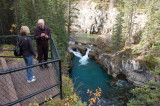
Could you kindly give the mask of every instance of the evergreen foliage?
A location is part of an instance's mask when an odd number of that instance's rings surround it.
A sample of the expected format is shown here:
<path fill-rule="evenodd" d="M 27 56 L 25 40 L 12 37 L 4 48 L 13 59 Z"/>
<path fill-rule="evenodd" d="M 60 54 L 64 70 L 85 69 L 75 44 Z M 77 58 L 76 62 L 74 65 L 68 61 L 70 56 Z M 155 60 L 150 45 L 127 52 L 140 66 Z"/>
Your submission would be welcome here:
<path fill-rule="evenodd" d="M 2 6 L 2 10 L 0 10 L 1 11 L 5 11 L 3 15 L 1 16 L 0 17 L 0 21 L 4 20 L 2 24 L 0 24 L 2 26 L 1 28 L 0 35 L 2 35 L 19 34 L 17 33 L 12 33 L 8 30 L 10 29 L 12 24 L 16 24 L 18 29 L 23 25 L 29 26 L 30 30 L 31 30 L 31 34 L 33 34 L 34 29 L 37 25 L 38 18 L 39 19 L 43 19 L 45 20 L 45 24 L 51 29 L 54 40 L 58 49 L 59 49 L 62 59 L 66 56 L 65 55 L 67 48 L 67 44 L 68 38 L 66 28 L 66 24 L 65 26 L 66 21 L 65 16 L 64 17 L 66 11 L 65 9 L 66 5 L 66 1 L 64 0 L 12 0 L 8 2 L 4 2 L 6 1 L 4 0 L 0 4 Z M 13 32 L 13 27 L 11 31 Z M 11 15 L 8 15 L 9 14 Z"/>
<path fill-rule="evenodd" d="M 80 11 L 76 8 L 75 7 L 77 3 L 77 0 L 67 0 L 66 5 L 67 3 L 66 8 L 67 6 L 65 15 L 66 19 L 65 17 L 66 21 L 66 24 L 68 33 L 68 37 L 67 42 L 69 42 L 69 37 L 71 34 L 71 27 L 73 23 L 74 18 L 77 18 L 76 14 L 75 16 L 76 12 Z"/>
<path fill-rule="evenodd" d="M 117 19 L 116 17 L 117 22 L 114 27 L 112 37 L 112 49 L 115 51 L 117 51 L 121 49 L 122 47 L 122 29 L 123 25 L 122 27 L 123 18 L 122 20 L 123 14 L 124 13 L 120 12 L 117 17 Z"/>
<path fill-rule="evenodd" d="M 160 98 L 159 99 L 160 93 L 160 82 L 151 81 L 147 84 L 151 85 L 148 87 L 140 88 L 136 88 L 133 90 L 132 91 L 133 94 L 136 95 L 136 99 L 134 99 L 130 100 L 130 101 L 129 105 L 132 106 L 140 105 L 143 106 L 151 106 L 156 105 L 158 106 Z M 151 90 L 151 87 L 155 87 L 153 88 Z"/>
<path fill-rule="evenodd" d="M 118 33 L 122 33 L 125 38 L 125 46 L 129 46 L 131 39 L 131 38 L 135 36 L 135 35 L 132 34 L 133 30 L 133 24 L 134 26 L 133 20 L 134 14 L 137 12 L 141 12 L 146 14 L 148 19 L 144 29 L 138 32 L 136 35 L 138 35 L 138 39 L 136 48 L 132 48 L 138 53 L 144 56 L 144 62 L 146 62 L 146 64 L 151 71 L 150 73 L 157 77 L 156 80 L 152 80 L 148 82 L 147 81 L 148 87 L 140 88 L 138 88 L 138 87 L 132 90 L 132 93 L 137 97 L 131 100 L 130 100 L 128 105 L 133 106 L 146 106 L 159 105 L 160 103 L 160 83 L 158 78 L 160 74 L 160 66 L 159 68 L 160 60 L 160 10 L 159 5 L 160 7 L 160 1 L 158 0 L 119 0 L 118 3 L 118 4 L 120 8 L 119 10 L 120 12 L 124 12 L 124 20 L 125 20 L 122 25 L 120 22 L 119 25 L 116 24 L 116 26 L 118 26 L 123 25 L 122 30 L 123 31 Z M 115 34 L 115 28 L 113 34 L 114 36 Z M 117 39 L 118 40 L 113 40 L 114 42 L 119 40 Z M 118 24 L 118 19 L 117 22 Z"/>
<path fill-rule="evenodd" d="M 132 34 L 132 31 L 133 27 L 132 29 L 133 25 L 133 15 L 135 11 L 135 6 L 136 2 L 135 1 L 137 0 L 124 0 L 124 9 L 123 7 L 124 15 L 124 20 L 125 20 L 123 32 L 124 35 L 126 40 L 125 45 L 128 46 L 126 45 L 130 44 L 130 42 Z"/>
<path fill-rule="evenodd" d="M 148 21 L 146 25 L 145 26 L 144 30 L 141 31 L 141 38 L 137 47 L 139 53 L 143 55 L 146 54 L 145 58 L 144 59 L 146 63 L 146 64 L 152 71 L 151 73 L 157 76 L 159 76 L 160 70 L 159 72 L 160 68 L 159 66 L 160 60 L 159 62 L 160 54 L 159 56 L 160 51 L 159 46 L 160 46 L 159 41 L 160 43 L 160 28 L 159 30 L 160 24 L 160 9 L 157 7 L 160 5 L 160 1 L 156 0 L 124 0 L 124 8 L 123 8 L 125 15 L 125 19 L 123 33 L 126 37 L 126 46 L 129 44 L 131 36 L 134 36 L 132 35 L 133 19 L 134 13 L 140 11 L 146 13 L 148 16 Z M 136 88 L 132 90 L 132 93 L 137 97 L 134 99 L 130 100 L 128 105 L 135 106 L 139 105 L 143 106 L 158 105 L 160 104 L 160 97 L 159 99 L 160 93 L 160 84 L 158 79 L 154 81 L 147 82 L 148 86 L 149 87 L 140 88 Z M 129 4 L 131 5 L 129 8 Z"/>
<path fill-rule="evenodd" d="M 11 0 L 7 1 L 9 0 L 1 0 L 0 3 L 0 35 L 6 35 L 7 33 L 7 35 L 11 34 L 9 30 L 10 30 L 11 26 L 14 22 L 14 16 L 13 18 L 14 12 L 13 1 Z"/>

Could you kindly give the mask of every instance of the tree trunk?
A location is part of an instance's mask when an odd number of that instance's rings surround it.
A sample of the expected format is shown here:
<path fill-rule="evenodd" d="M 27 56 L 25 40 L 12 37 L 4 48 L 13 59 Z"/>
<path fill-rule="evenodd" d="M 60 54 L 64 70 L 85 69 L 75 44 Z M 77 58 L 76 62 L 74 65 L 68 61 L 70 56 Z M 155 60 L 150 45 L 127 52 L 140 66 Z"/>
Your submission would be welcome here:
<path fill-rule="evenodd" d="M 14 13 L 15 19 L 14 20 L 16 25 L 18 25 L 18 17 L 17 6 L 16 5 L 18 1 L 16 0 L 14 0 L 14 3 L 13 3 L 15 10 L 14 8 Z M 15 34 L 18 34 L 18 29 L 16 27 L 15 31 Z"/>

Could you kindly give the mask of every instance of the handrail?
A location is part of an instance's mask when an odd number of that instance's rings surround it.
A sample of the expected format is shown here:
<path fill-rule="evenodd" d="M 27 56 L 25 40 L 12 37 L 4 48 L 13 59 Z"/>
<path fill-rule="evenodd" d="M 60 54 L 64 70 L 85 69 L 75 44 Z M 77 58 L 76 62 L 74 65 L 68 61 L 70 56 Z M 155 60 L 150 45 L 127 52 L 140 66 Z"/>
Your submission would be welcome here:
<path fill-rule="evenodd" d="M 21 35 L 1 35 L 0 38 L 4 38 L 11 37 L 17 37 Z M 34 35 L 28 35 L 26 36 L 33 37 L 34 37 Z"/>
<path fill-rule="evenodd" d="M 60 57 L 60 55 L 57 48 L 54 43 L 54 41 L 52 35 L 51 36 L 50 41 L 52 44 L 53 48 L 55 48 L 56 56 L 57 54 L 58 59 L 62 59 Z M 3 35 L 1 36 L 0 37 L 0 38 L 4 38 L 13 37 L 17 37 L 21 35 L 6 35 L 8 36 Z M 16 49 L 0 49 L 0 51 L 14 51 Z M 6 57 L 11 58 L 15 58 L 15 56 L 0 56 L 1 57 L 8 58 Z M 34 37 L 34 35 L 28 35 L 28 37 Z M 20 57 L 21 59 L 21 56 L 17 57 L 19 58 Z M 50 50 L 49 49 L 49 51 L 50 51 Z"/>
<path fill-rule="evenodd" d="M 16 101 L 5 104 L 2 106 L 11 106 L 16 104 L 27 99 L 32 97 L 43 92 L 48 90 L 61 84 L 59 83 L 52 85 L 46 88 L 36 92 L 32 94 L 26 96 L 17 100 Z M 57 95 L 57 96 L 61 94 L 59 93 L 55 95 Z"/>
<path fill-rule="evenodd" d="M 42 65 L 51 63 L 56 62 L 61 60 L 59 59 L 55 59 L 57 60 L 53 60 L 41 63 L 35 64 L 30 66 L 26 66 L 18 68 L 6 70 L 4 71 L 0 71 L 0 75 L 2 75 L 10 73 L 15 72 L 26 69 L 31 68 Z"/>
<path fill-rule="evenodd" d="M 60 55 L 56 46 L 54 43 L 53 37 L 51 35 L 50 42 L 50 50 L 48 51 L 51 51 L 51 58 L 50 58 L 51 60 L 45 62 L 34 64 L 30 66 L 18 67 L 20 68 L 11 69 L 0 71 L 0 75 L 5 75 L 7 74 L 16 72 L 30 68 L 36 67 L 42 65 L 51 63 L 55 66 L 54 67 L 58 74 L 58 79 L 57 84 L 52 85 L 43 89 L 28 95 L 21 98 L 15 101 L 5 104 L 4 105 L 4 106 L 8 106 L 13 105 L 25 100 L 34 96 L 43 92 L 52 88 L 56 86 L 59 86 L 60 91 L 57 95 L 56 93 L 54 96 L 51 97 L 53 98 L 59 95 L 60 95 L 60 99 L 62 99 L 62 83 L 61 68 L 61 60 Z M 14 37 L 17 37 L 21 35 L 2 35 L 4 36 L 0 36 L 0 38 L 7 38 L 12 37 L 10 38 Z M 16 56 L 0 56 L 0 57 L 9 58 L 22 58 L 22 56 L 14 57 Z M 14 51 L 14 49 L 0 49 L 0 51 Z M 35 37 L 32 35 L 27 35 L 30 37 Z M 44 101 L 39 104 L 41 104 L 45 103 L 45 101 Z M 56 58 L 53 57 L 56 56 Z M 56 63 L 57 61 L 58 63 L 58 64 Z"/>
<path fill-rule="evenodd" d="M 0 51 L 14 51 L 16 49 L 3 49 L 1 50 Z"/>

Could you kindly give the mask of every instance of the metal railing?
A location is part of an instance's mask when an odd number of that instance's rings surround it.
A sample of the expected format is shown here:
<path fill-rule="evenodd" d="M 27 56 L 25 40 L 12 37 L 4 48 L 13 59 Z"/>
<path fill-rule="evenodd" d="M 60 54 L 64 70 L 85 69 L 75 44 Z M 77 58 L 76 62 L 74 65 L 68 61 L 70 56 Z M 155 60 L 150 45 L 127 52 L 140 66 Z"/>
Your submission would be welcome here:
<path fill-rule="evenodd" d="M 10 67 L 6 70 L 0 70 L 0 106 L 2 105 L 7 106 L 18 104 L 26 105 L 26 104 L 35 102 L 35 101 L 41 104 L 45 103 L 46 99 L 47 98 L 54 98 L 59 96 L 61 100 L 62 98 L 62 85 L 61 66 L 61 61 L 59 53 L 55 45 L 52 36 L 50 39 L 50 51 L 49 49 L 50 56 L 48 61 L 47 62 L 39 63 L 34 63 L 33 65 L 29 66 L 25 66 L 23 61 L 20 61 L 8 63 Z M 1 47 L 4 44 L 11 44 L 15 45 L 16 44 L 16 40 L 18 36 L 19 35 L 12 35 L 8 36 L 0 36 L 1 45 L 0 46 L 0 54 L 2 53 L 3 55 L 0 55 L 1 56 L 0 57 L 7 58 L 23 58 L 21 57 L 16 57 L 13 55 L 7 55 L 3 54 L 3 52 L 7 51 L 8 52 L 12 52 L 12 54 L 13 54 L 14 48 L 9 49 L 5 49 Z M 26 82 L 25 78 L 25 72 L 24 70 L 29 68 L 33 68 L 34 72 L 37 75 L 38 79 L 36 81 L 31 84 Z M 50 68 L 41 70 L 39 67 L 40 65 L 44 65 L 48 63 L 49 67 Z M 33 40 L 32 40 L 34 44 L 35 47 L 35 40 Z M 33 37 L 32 35 L 28 36 L 31 37 L 33 39 Z M 12 38 L 12 42 L 10 41 Z M 50 96 L 50 97 L 46 97 L 46 96 Z"/>

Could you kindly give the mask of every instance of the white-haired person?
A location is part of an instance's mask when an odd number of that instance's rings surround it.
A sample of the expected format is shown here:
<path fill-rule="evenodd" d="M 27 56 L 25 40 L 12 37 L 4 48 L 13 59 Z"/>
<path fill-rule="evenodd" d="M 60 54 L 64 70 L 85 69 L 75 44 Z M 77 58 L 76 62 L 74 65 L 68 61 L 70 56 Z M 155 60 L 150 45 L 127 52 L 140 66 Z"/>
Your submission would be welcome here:
<path fill-rule="evenodd" d="M 30 32 L 29 28 L 26 26 L 22 26 L 20 29 L 20 35 L 22 35 L 18 37 L 19 43 L 21 50 L 22 55 L 26 64 L 26 66 L 27 66 L 33 65 L 33 59 L 35 55 L 36 57 L 36 55 L 33 48 L 32 42 L 30 38 L 30 37 L 27 36 Z M 35 76 L 33 76 L 32 68 L 30 68 L 26 69 L 26 71 L 27 75 L 26 73 L 27 79 L 27 81 L 28 83 L 33 82 L 36 80 Z"/>
<path fill-rule="evenodd" d="M 48 40 L 49 40 L 51 36 L 51 32 L 49 28 L 47 27 L 49 26 L 45 26 L 45 23 L 43 19 L 39 19 L 38 21 L 38 25 L 34 30 L 34 37 L 36 41 L 37 45 L 38 56 L 37 58 L 39 62 L 39 63 L 46 62 L 48 59 L 48 51 L 49 47 Z M 48 65 L 46 64 L 44 65 L 39 66 L 42 68 L 48 68 Z"/>

